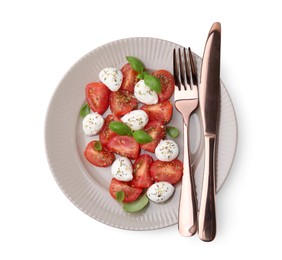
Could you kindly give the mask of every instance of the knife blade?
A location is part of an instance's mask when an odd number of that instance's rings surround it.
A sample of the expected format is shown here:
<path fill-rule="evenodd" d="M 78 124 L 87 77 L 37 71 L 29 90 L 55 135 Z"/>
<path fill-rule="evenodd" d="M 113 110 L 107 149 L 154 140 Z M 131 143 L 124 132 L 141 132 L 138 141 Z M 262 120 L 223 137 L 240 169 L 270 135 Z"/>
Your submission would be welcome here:
<path fill-rule="evenodd" d="M 200 105 L 201 114 L 203 126 L 205 145 L 205 155 L 204 174 L 202 192 L 199 213 L 199 224 L 198 229 L 199 237 L 204 241 L 212 241 L 216 235 L 216 221 L 215 198 L 216 181 L 215 170 L 216 152 L 217 132 L 219 115 L 220 95 L 220 56 L 221 34 L 221 24 L 217 22 L 212 25 L 208 36 L 205 47 L 202 64 L 201 73 L 201 81 L 199 89 Z"/>

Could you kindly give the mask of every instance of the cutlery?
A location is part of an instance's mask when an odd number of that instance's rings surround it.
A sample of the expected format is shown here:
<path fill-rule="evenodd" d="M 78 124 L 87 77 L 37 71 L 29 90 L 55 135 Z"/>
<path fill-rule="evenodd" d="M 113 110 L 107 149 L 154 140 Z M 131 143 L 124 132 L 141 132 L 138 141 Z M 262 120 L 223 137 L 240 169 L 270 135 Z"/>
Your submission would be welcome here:
<path fill-rule="evenodd" d="M 212 241 L 216 235 L 216 220 L 215 201 L 216 179 L 215 173 L 216 169 L 216 155 L 217 131 L 219 114 L 220 94 L 220 55 L 221 33 L 221 27 L 220 23 L 214 23 L 211 28 L 206 43 L 202 63 L 201 76 L 201 80 L 199 89 L 200 105 L 204 135 L 204 140 L 205 150 L 204 154 L 205 158 L 203 183 L 199 214 L 198 223 L 199 221 L 198 231 L 199 237 L 204 241 Z"/>
<path fill-rule="evenodd" d="M 184 47 L 183 50 L 178 49 L 178 51 L 174 48 L 173 57 L 173 65 L 175 84 L 174 100 L 176 109 L 181 113 L 183 118 L 184 148 L 184 152 L 183 163 L 184 167 L 182 179 L 182 184 L 179 208 L 179 218 L 178 225 L 179 233 L 184 236 L 193 236 L 197 231 L 197 208 L 194 178 L 191 169 L 189 145 L 189 121 L 191 113 L 198 107 L 198 84 L 196 70 L 191 50 L 192 49 L 188 48 L 190 69 L 188 65 L 187 51 Z"/>

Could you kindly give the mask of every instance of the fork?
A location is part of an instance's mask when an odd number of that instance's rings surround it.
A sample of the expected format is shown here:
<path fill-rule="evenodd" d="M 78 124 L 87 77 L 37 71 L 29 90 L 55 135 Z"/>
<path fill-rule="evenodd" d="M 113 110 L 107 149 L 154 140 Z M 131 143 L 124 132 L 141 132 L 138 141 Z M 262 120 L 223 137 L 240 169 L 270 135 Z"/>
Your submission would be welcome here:
<path fill-rule="evenodd" d="M 196 195 L 194 179 L 191 169 L 189 145 L 189 123 L 191 115 L 198 105 L 198 83 L 196 71 L 192 53 L 190 48 L 188 48 L 190 69 L 189 70 L 187 55 L 187 51 L 184 47 L 181 53 L 180 47 L 178 50 L 174 49 L 173 54 L 173 67 L 175 83 L 174 101 L 176 109 L 181 113 L 183 118 L 184 148 L 184 156 L 183 163 L 184 167 L 183 171 L 181 192 L 179 208 L 178 227 L 179 233 L 184 236 L 192 236 L 196 233 L 198 224 L 197 221 L 197 210 Z"/>

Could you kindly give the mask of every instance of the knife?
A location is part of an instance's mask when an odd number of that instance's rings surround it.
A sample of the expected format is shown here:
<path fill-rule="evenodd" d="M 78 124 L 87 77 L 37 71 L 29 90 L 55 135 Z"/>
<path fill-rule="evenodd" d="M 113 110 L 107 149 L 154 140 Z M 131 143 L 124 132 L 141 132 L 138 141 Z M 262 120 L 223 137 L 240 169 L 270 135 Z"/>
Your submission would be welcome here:
<path fill-rule="evenodd" d="M 221 27 L 220 23 L 216 22 L 211 27 L 206 43 L 203 57 L 201 73 L 201 81 L 199 91 L 200 103 L 200 107 L 203 126 L 205 146 L 205 154 L 204 174 L 198 221 L 198 236 L 204 241 L 212 241 L 216 235 L 216 221 L 215 200 L 216 178 L 215 172 L 217 133 L 219 115 L 220 95 L 220 56 L 221 34 Z"/>

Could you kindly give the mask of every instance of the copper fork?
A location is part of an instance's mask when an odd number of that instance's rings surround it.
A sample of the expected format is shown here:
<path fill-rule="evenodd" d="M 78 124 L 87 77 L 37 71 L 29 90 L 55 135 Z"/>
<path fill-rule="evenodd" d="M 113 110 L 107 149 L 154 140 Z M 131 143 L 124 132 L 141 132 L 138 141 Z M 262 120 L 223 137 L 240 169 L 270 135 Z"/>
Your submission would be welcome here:
<path fill-rule="evenodd" d="M 183 172 L 181 194 L 179 207 L 178 228 L 180 233 L 184 236 L 193 236 L 197 231 L 197 210 L 196 195 L 194 177 L 191 171 L 191 158 L 189 148 L 189 123 L 191 114 L 198 107 L 198 83 L 196 71 L 192 53 L 190 47 L 188 50 L 190 64 L 188 66 L 187 49 L 183 48 L 183 50 L 177 49 L 179 50 L 174 49 L 173 54 L 173 65 L 175 84 L 174 100 L 176 109 L 181 113 L 183 118 L 184 148 L 184 155 L 183 162 L 184 168 Z"/>

